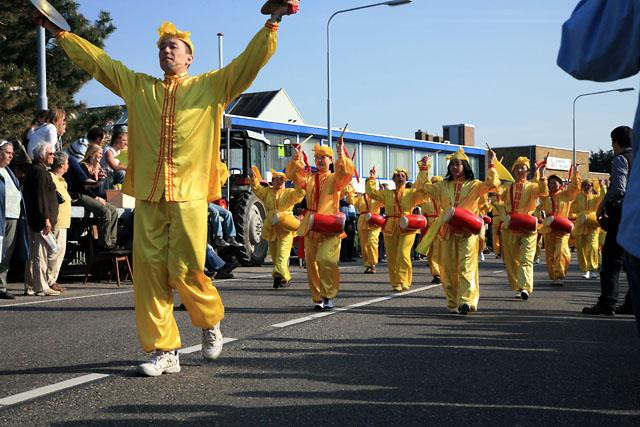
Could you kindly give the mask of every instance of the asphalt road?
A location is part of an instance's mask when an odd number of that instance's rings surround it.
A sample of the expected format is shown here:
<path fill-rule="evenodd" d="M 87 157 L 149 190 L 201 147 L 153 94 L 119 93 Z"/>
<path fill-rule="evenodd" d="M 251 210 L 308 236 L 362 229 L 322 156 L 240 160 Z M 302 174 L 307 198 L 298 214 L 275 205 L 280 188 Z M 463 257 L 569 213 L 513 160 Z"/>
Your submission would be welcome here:
<path fill-rule="evenodd" d="M 191 326 L 186 312 L 176 311 L 185 353 L 181 357 L 182 373 L 146 379 L 137 375 L 134 366 L 146 359 L 136 340 L 131 284 L 116 289 L 114 285 L 68 283 L 64 297 L 24 297 L 0 302 L 1 345 L 0 372 L 0 425 L 188 425 L 464 425 L 640 425 L 640 343 L 633 316 L 591 317 L 578 313 L 582 306 L 594 303 L 599 289 L 598 281 L 581 279 L 574 264 L 564 288 L 551 288 L 543 265 L 536 265 L 536 290 L 527 303 L 514 299 L 507 285 L 503 265 L 491 255 L 481 266 L 481 294 L 479 312 L 465 317 L 448 314 L 441 287 L 430 285 L 425 261 L 415 263 L 413 291 L 394 295 L 387 282 L 386 265 L 382 263 L 376 275 L 364 275 L 362 266 L 350 262 L 341 267 L 342 287 L 334 313 L 313 312 L 303 270 L 293 267 L 294 285 L 289 289 L 273 290 L 269 266 L 238 269 L 234 280 L 216 281 L 228 312 L 221 328 L 228 341 L 216 363 L 203 363 L 199 353 L 200 331 Z"/>

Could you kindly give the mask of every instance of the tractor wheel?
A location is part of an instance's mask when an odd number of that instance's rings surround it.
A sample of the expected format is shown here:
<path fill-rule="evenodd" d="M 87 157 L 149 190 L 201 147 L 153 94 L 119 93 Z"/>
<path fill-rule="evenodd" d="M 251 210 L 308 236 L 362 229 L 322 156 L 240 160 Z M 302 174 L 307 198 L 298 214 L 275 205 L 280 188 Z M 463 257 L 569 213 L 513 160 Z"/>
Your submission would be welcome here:
<path fill-rule="evenodd" d="M 262 265 L 267 254 L 268 248 L 268 242 L 261 239 L 264 218 L 266 213 L 265 205 L 253 193 L 248 192 L 237 195 L 234 199 L 231 207 L 236 229 L 236 239 L 244 245 L 238 249 L 238 259 L 243 266 L 258 266 Z"/>

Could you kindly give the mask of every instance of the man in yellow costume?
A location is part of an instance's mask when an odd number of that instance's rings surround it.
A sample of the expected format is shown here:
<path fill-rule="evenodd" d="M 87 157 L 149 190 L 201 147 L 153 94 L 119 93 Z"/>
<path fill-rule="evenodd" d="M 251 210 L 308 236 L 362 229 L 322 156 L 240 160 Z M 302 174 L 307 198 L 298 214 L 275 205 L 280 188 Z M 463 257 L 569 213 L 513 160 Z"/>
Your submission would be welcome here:
<path fill-rule="evenodd" d="M 599 262 L 599 240 L 600 228 L 596 218 L 596 212 L 606 193 L 604 186 L 599 183 L 597 192 L 594 186 L 594 182 L 590 179 L 582 179 L 581 191 L 576 198 L 571 207 L 571 212 L 576 218 L 574 233 L 576 241 L 576 248 L 579 270 L 584 273 L 584 278 L 598 278 Z"/>
<path fill-rule="evenodd" d="M 173 311 L 173 291 L 177 290 L 194 326 L 202 329 L 202 356 L 208 360 L 216 359 L 221 352 L 223 340 L 219 325 L 224 315 L 224 308 L 217 290 L 203 272 L 206 247 L 207 201 L 220 198 L 221 184 L 226 179 L 220 159 L 220 135 L 222 115 L 227 104 L 249 87 L 259 71 L 275 52 L 279 20 L 289 12 L 285 4 L 278 9 L 251 41 L 243 53 L 223 69 L 192 77 L 187 71 L 194 58 L 194 47 L 189 32 L 179 31 L 172 23 L 164 22 L 158 31 L 158 58 L 165 77 L 160 79 L 130 70 L 121 62 L 111 59 L 105 52 L 79 36 L 62 30 L 42 16 L 35 19 L 56 36 L 58 42 L 72 61 L 125 101 L 128 109 L 129 141 L 128 168 L 123 188 L 124 192 L 136 198 L 134 228 L 134 296 L 138 335 L 144 351 L 152 353 L 149 362 L 139 366 L 142 375 L 153 376 L 180 371 L 178 352 L 181 342 Z"/>
<path fill-rule="evenodd" d="M 295 183 L 296 187 L 305 190 L 307 203 L 307 210 L 298 230 L 298 236 L 304 236 L 304 245 L 308 279 L 315 310 L 330 310 L 334 308 L 334 300 L 339 292 L 340 278 L 338 265 L 342 234 L 338 232 L 327 232 L 320 229 L 314 229 L 318 221 L 312 222 L 311 218 L 318 214 L 335 217 L 339 214 L 339 202 L 342 191 L 350 182 L 355 172 L 354 166 L 350 158 L 344 154 L 344 143 L 340 140 L 336 146 L 338 160 L 334 163 L 333 150 L 328 146 L 314 145 L 315 164 L 318 172 L 312 174 L 303 161 L 301 146 L 296 146 L 293 160 L 287 165 L 286 172 L 287 177 Z M 335 173 L 330 171 L 330 166 L 333 162 Z"/>
<path fill-rule="evenodd" d="M 379 236 L 381 231 L 381 227 L 367 222 L 367 213 L 379 215 L 382 205 L 381 201 L 371 199 L 367 194 L 356 194 L 354 204 L 359 213 L 357 224 L 358 233 L 362 257 L 365 268 L 364 274 L 374 274 L 376 271 L 376 266 L 378 262 L 378 258 Z"/>
<path fill-rule="evenodd" d="M 476 311 L 479 299 L 479 287 L 478 256 L 480 235 L 476 234 L 444 224 L 440 226 L 443 218 L 439 218 L 434 226 L 439 227 L 443 235 L 440 245 L 441 268 L 443 288 L 447 301 L 447 307 L 451 312 L 465 315 L 472 311 Z M 469 164 L 469 159 L 462 148 L 457 152 L 446 157 L 449 162 L 444 180 L 435 184 L 426 184 L 422 189 L 426 194 L 434 199 L 445 213 L 451 206 L 465 209 L 476 215 L 480 215 L 480 210 L 485 207 L 485 197 L 489 191 L 494 191 L 500 184 L 500 180 L 494 166 L 496 159 L 495 153 L 490 150 L 489 169 L 485 181 L 475 179 L 474 174 Z M 424 250 L 424 246 L 419 246 L 418 251 Z M 420 166 L 425 164 L 424 158 Z"/>
<path fill-rule="evenodd" d="M 537 236 L 537 230 L 531 231 L 522 231 L 509 229 L 503 225 L 502 232 L 502 246 L 501 250 L 510 285 L 516 296 L 525 302 L 533 291 L 533 264 L 536 250 Z M 546 177 L 540 177 L 540 170 L 536 169 L 533 180 L 529 181 L 527 177 L 531 168 L 529 159 L 525 157 L 518 157 L 512 166 L 511 171 L 516 182 L 503 184 L 500 189 L 504 202 L 505 216 L 515 213 L 533 216 L 539 197 L 548 195 Z"/>
<path fill-rule="evenodd" d="M 432 243 L 426 256 L 432 276 L 431 284 L 441 284 L 440 253 L 440 248 L 442 233 L 439 233 Z M 431 197 L 428 197 L 426 202 L 421 205 L 421 209 L 427 220 L 427 228 L 431 227 L 436 222 L 436 218 L 441 214 L 441 208 L 435 199 Z M 434 184 L 443 181 L 443 176 L 433 176 L 430 183 Z"/>
<path fill-rule="evenodd" d="M 404 230 L 400 228 L 400 220 L 402 216 L 411 214 L 413 209 L 426 201 L 425 193 L 415 188 L 405 188 L 409 174 L 407 170 L 400 168 L 394 170 L 392 178 L 395 184 L 395 190 L 376 190 L 376 170 L 375 165 L 370 171 L 370 176 L 366 181 L 366 194 L 372 199 L 383 203 L 387 220 L 383 230 L 385 251 L 386 250 L 390 282 L 393 290 L 397 292 L 409 290 L 412 284 L 412 269 L 411 250 L 419 230 Z M 420 170 L 416 183 L 420 185 L 428 180 L 428 171 L 425 167 Z"/>
<path fill-rule="evenodd" d="M 262 239 L 268 241 L 269 250 L 273 263 L 273 288 L 290 287 L 291 275 L 289 268 L 289 260 L 294 238 L 300 222 L 293 214 L 292 210 L 294 205 L 300 202 L 304 197 L 304 190 L 289 188 L 284 188 L 286 181 L 285 173 L 278 172 L 271 170 L 272 178 L 271 187 L 261 186 L 259 177 L 251 171 L 252 183 L 252 188 L 257 197 L 263 201 L 266 211 L 262 232 Z"/>
<path fill-rule="evenodd" d="M 571 256 L 569 245 L 570 233 L 552 229 L 546 222 L 542 230 L 544 238 L 545 250 L 545 257 L 549 276 L 552 280 L 553 286 L 562 286 L 570 262 Z M 551 216 L 568 219 L 572 203 L 580 191 L 581 179 L 574 166 L 572 180 L 566 188 L 562 189 L 564 183 L 562 179 L 556 175 L 551 175 L 548 179 L 548 186 L 549 194 L 544 203 L 544 210 L 547 217 Z"/>

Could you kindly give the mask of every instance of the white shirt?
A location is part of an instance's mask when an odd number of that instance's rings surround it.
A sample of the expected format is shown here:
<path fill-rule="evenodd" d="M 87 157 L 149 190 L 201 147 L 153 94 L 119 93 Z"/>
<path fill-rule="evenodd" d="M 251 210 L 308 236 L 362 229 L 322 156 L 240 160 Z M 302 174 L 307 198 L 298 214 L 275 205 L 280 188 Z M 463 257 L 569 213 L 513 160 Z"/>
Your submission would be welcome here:
<path fill-rule="evenodd" d="M 33 160 L 33 151 L 39 143 L 43 142 L 50 143 L 54 151 L 56 150 L 56 146 L 58 141 L 57 130 L 53 124 L 48 123 L 35 128 L 33 132 L 29 135 L 28 139 L 27 152 L 28 156 Z"/>
<path fill-rule="evenodd" d="M 107 171 L 112 172 L 113 170 L 109 165 L 107 161 L 107 157 L 106 155 L 107 151 L 111 151 L 113 154 L 113 159 L 115 164 L 118 165 L 121 161 L 116 157 L 120 154 L 120 150 L 116 150 L 113 146 L 108 146 L 104 148 L 103 152 L 103 156 L 101 160 L 101 166 L 103 170 Z"/>
<path fill-rule="evenodd" d="M 5 218 L 18 219 L 20 216 L 20 212 L 22 196 L 21 193 L 14 183 L 6 168 L 0 166 L 0 174 L 4 178 L 5 186 Z"/>

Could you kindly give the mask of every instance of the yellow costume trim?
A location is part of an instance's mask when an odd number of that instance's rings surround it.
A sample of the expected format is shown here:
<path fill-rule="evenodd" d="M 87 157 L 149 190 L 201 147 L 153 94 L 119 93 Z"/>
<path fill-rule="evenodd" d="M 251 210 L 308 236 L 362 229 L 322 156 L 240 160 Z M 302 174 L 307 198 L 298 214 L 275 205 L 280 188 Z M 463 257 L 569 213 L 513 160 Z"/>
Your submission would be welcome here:
<path fill-rule="evenodd" d="M 272 179 L 275 178 L 281 178 L 286 180 L 286 176 L 285 173 L 276 171 L 274 169 L 270 169 L 270 171 L 272 175 Z"/>
<path fill-rule="evenodd" d="M 157 44 L 159 48 L 163 40 L 167 38 L 175 37 L 182 41 L 189 46 L 192 55 L 195 52 L 193 43 L 190 38 L 191 32 L 183 31 L 178 30 L 175 25 L 171 22 L 163 21 L 162 25 L 157 30 L 159 37 Z"/>
<path fill-rule="evenodd" d="M 404 173 L 408 180 L 409 177 L 409 174 L 407 170 L 408 169 L 402 168 L 396 168 L 393 172 L 393 173 L 392 177 L 399 173 Z"/>
<path fill-rule="evenodd" d="M 465 153 L 463 148 L 461 147 L 458 151 L 454 153 L 447 156 L 446 155 L 446 160 L 463 160 L 468 162 L 469 160 L 468 156 Z"/>
<path fill-rule="evenodd" d="M 318 144 L 317 143 L 314 147 L 314 155 L 317 156 L 327 156 L 331 158 L 333 158 L 333 150 L 328 146 L 322 146 Z"/>
<path fill-rule="evenodd" d="M 530 162 L 528 158 L 523 156 L 519 156 L 513 164 L 511 168 L 511 171 L 514 171 L 515 168 L 520 165 L 525 165 L 529 170 L 531 169 Z"/>

